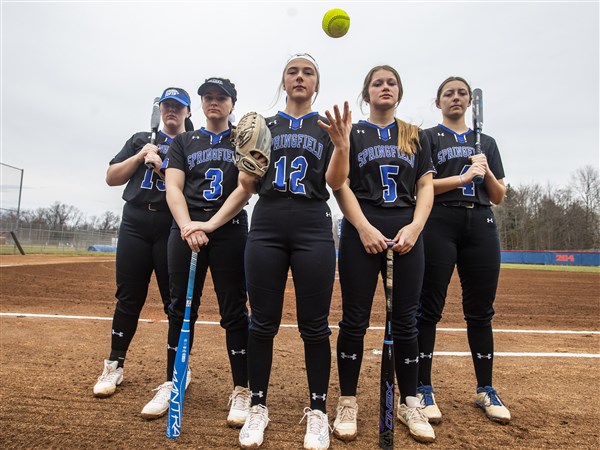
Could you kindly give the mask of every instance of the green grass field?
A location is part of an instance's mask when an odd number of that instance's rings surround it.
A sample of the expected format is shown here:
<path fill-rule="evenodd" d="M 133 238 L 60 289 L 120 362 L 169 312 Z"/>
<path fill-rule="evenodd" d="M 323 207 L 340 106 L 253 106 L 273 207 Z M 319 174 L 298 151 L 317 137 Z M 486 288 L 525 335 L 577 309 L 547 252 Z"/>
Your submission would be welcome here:
<path fill-rule="evenodd" d="M 88 251 L 85 249 L 78 249 L 67 247 L 43 246 L 37 245 L 29 246 L 26 245 L 22 246 L 25 254 L 34 254 L 69 255 L 73 256 L 77 255 L 94 256 L 105 256 L 114 255 L 114 252 L 98 252 Z M 18 249 L 13 245 L 0 245 L 0 255 L 6 255 L 19 254 Z"/>
<path fill-rule="evenodd" d="M 600 266 L 577 266 L 555 265 L 516 264 L 510 263 L 505 263 L 500 266 L 504 269 L 546 270 L 547 271 L 572 272 L 589 273 L 600 273 Z M 22 246 L 26 254 L 51 254 L 55 255 L 60 254 L 66 255 L 105 256 L 115 255 L 115 253 L 109 252 L 92 252 L 81 249 L 75 249 L 67 247 L 37 246 Z M 0 245 L 0 254 L 4 255 L 15 254 L 19 254 L 18 250 L 15 249 L 13 245 Z"/>
<path fill-rule="evenodd" d="M 537 270 L 555 271 L 566 272 L 596 273 L 600 273 L 600 267 L 596 266 L 577 266 L 555 265 L 545 265 L 525 264 L 521 264 L 505 263 L 501 265 L 501 269 L 514 269 Z"/>

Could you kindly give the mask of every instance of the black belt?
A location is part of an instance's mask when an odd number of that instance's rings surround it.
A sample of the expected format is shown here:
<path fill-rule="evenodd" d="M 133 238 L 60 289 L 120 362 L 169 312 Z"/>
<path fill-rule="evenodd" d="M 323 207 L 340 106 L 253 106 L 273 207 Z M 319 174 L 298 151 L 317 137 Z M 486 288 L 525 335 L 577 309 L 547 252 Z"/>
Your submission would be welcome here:
<path fill-rule="evenodd" d="M 454 202 L 443 202 L 439 203 L 443 206 L 448 207 L 458 207 L 470 209 L 488 208 L 491 206 L 487 205 L 483 205 L 476 203 L 472 202 L 456 201 Z"/>
<path fill-rule="evenodd" d="M 168 206 L 162 203 L 128 203 L 132 206 L 136 208 L 150 211 L 154 212 L 163 211 L 167 211 L 169 210 Z"/>

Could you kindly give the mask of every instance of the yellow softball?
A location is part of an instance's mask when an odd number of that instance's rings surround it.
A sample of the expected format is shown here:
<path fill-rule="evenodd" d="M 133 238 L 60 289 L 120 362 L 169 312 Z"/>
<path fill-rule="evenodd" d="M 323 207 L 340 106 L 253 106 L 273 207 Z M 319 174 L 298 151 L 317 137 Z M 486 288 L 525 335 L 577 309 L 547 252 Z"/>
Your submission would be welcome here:
<path fill-rule="evenodd" d="M 338 38 L 344 36 L 348 32 L 350 24 L 350 17 L 344 10 L 340 9 L 331 9 L 325 13 L 322 22 L 322 27 L 325 33 L 329 36 L 333 38 Z"/>

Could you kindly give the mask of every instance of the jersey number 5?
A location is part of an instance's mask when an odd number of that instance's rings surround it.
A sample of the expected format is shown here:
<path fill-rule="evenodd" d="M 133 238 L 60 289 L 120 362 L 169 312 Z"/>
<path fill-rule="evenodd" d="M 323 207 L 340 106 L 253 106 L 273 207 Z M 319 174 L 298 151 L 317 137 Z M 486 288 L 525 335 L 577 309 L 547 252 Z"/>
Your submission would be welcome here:
<path fill-rule="evenodd" d="M 399 174 L 399 167 L 394 165 L 380 165 L 380 171 L 383 189 L 383 196 L 384 202 L 389 203 L 393 203 L 397 198 L 397 183 L 392 177 Z"/>

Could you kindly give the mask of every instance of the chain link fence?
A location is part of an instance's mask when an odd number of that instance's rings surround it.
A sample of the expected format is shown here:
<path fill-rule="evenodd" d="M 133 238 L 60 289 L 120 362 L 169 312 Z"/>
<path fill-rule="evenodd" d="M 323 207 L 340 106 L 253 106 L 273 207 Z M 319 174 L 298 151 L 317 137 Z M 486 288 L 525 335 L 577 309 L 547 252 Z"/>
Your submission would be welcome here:
<path fill-rule="evenodd" d="M 16 224 L 2 223 L 0 227 L 0 252 L 6 254 L 17 253 L 16 244 L 10 232 L 14 232 L 25 253 L 72 253 L 86 251 L 106 251 L 111 252 L 116 251 L 118 233 L 114 231 L 97 231 L 83 230 L 71 231 L 39 228 L 23 226 L 16 228 Z"/>

